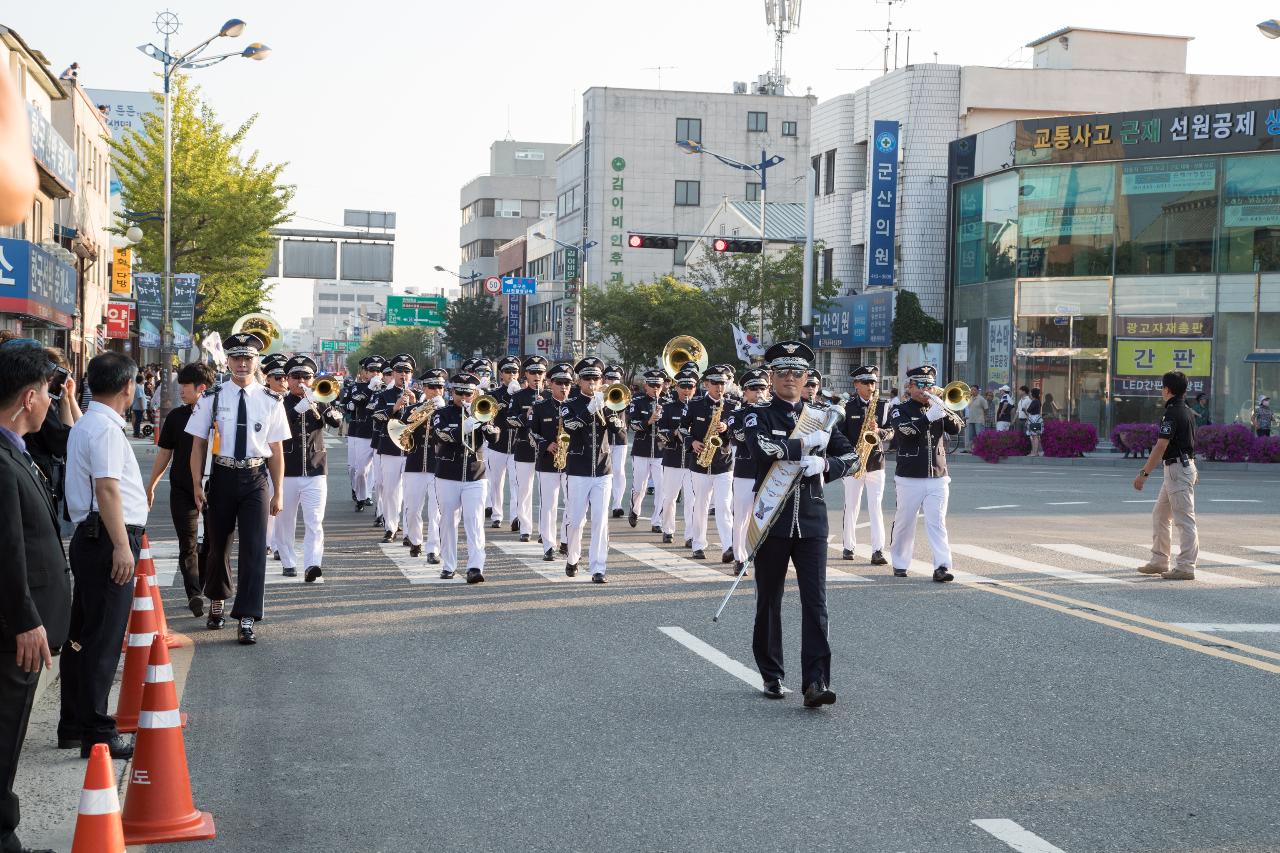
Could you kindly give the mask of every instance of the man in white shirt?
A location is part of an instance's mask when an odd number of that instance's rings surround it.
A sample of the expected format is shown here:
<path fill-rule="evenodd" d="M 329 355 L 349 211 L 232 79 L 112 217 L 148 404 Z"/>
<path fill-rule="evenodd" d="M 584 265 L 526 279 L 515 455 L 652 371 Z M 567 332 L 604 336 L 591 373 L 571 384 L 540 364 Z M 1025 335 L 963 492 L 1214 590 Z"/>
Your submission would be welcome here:
<path fill-rule="evenodd" d="M 284 441 L 292 436 L 280 397 L 255 380 L 254 367 L 263 342 L 252 334 L 242 333 L 230 336 L 224 344 L 232 379 L 215 386 L 198 401 L 185 429 L 193 438 L 191 465 L 194 499 L 198 509 L 207 505 L 206 536 L 208 547 L 204 593 L 211 603 L 207 627 L 214 631 L 224 626 L 223 603 L 232 590 L 229 553 L 232 538 L 239 527 L 239 563 L 231 618 L 239 620 L 238 641 L 245 646 L 256 643 L 254 623 L 262 618 L 264 607 L 267 518 L 281 514 L 283 507 Z M 203 480 L 209 433 L 213 432 L 213 463 L 210 469 L 207 500 Z"/>
<path fill-rule="evenodd" d="M 132 581 L 150 506 L 135 456 L 124 433 L 125 416 L 134 398 L 137 364 L 119 353 L 103 353 L 90 360 L 85 375 L 94 399 L 69 433 L 66 469 L 66 493 L 68 513 L 76 527 L 69 547 L 70 564 L 75 579 L 70 632 L 61 663 L 61 718 L 58 729 L 62 735 L 78 730 L 81 738 L 81 756 L 86 759 L 95 743 L 107 743 L 113 757 L 128 758 L 134 748 L 119 735 L 114 718 L 107 712 L 108 697 L 120 656 L 133 598 Z"/>

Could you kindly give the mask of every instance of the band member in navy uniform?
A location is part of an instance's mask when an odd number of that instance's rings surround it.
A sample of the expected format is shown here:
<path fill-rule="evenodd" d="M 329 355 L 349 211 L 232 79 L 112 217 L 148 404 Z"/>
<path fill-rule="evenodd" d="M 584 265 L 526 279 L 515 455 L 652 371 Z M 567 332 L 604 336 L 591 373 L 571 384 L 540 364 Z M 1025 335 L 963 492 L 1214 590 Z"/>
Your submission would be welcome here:
<path fill-rule="evenodd" d="M 806 380 L 802 390 L 802 398 L 804 402 L 812 404 L 823 404 L 820 392 L 822 378 L 820 372 L 810 367 Z"/>
<path fill-rule="evenodd" d="M 611 518 L 621 518 L 624 514 L 623 506 L 627 498 L 626 489 L 626 466 L 628 434 L 626 428 L 626 409 L 617 415 L 623 424 L 623 430 L 610 438 L 611 468 Z M 607 386 L 616 383 L 621 383 L 623 379 L 623 370 L 615 365 L 609 365 L 603 372 L 603 384 Z"/>
<path fill-rule="evenodd" d="M 413 431 L 413 449 L 406 454 L 404 481 L 404 502 L 405 532 L 410 548 L 410 557 L 421 557 L 424 541 L 424 509 L 426 513 L 425 540 L 428 564 L 439 564 L 440 534 L 440 511 L 435 479 L 435 447 L 430 428 L 431 417 L 448 403 L 443 395 L 447 377 L 445 369 L 428 369 L 422 376 L 421 402 L 414 408 L 404 412 L 406 421 L 417 412 L 427 412 L 427 421 Z"/>
<path fill-rule="evenodd" d="M 489 440 L 490 447 L 486 457 L 486 477 L 489 482 L 487 501 L 492 510 L 491 525 L 494 530 L 500 528 L 504 515 L 504 505 L 507 493 L 506 488 L 509 481 L 512 489 L 509 505 L 512 533 L 519 529 L 515 473 L 515 444 L 518 430 L 512 427 L 505 416 L 500 414 L 493 420 L 493 426 L 496 431 Z M 498 360 L 498 382 L 491 393 L 498 402 L 500 412 L 506 409 L 511 400 L 521 389 L 519 378 L 521 363 L 519 356 L 506 356 Z"/>
<path fill-rule="evenodd" d="M 567 538 L 558 517 L 560 499 L 565 492 L 565 473 L 554 466 L 558 435 L 562 422 L 560 412 L 575 378 L 571 364 L 560 362 L 552 367 L 550 373 L 550 395 L 533 405 L 528 415 L 530 423 L 528 434 L 538 450 L 535 467 L 539 488 L 540 513 L 539 528 L 544 548 L 543 561 L 553 562 L 557 551 L 561 554 L 567 554 Z"/>
<path fill-rule="evenodd" d="M 650 369 L 643 374 L 644 392 L 633 397 L 627 408 L 625 422 L 634 435 L 631 453 L 632 459 L 632 488 L 628 518 L 631 528 L 637 526 L 644 497 L 650 483 L 654 490 L 654 500 L 651 518 L 651 532 L 662 533 L 661 520 L 662 449 L 656 428 L 657 421 L 662 415 L 663 402 L 660 397 L 665 375 L 658 369 Z"/>
<path fill-rule="evenodd" d="M 348 423 L 347 436 L 348 462 L 353 500 L 357 512 L 373 505 L 371 470 L 374 460 L 371 443 L 373 422 L 369 405 L 376 392 L 370 385 L 376 375 L 379 384 L 384 361 L 380 356 L 373 355 L 361 359 L 357 382 L 345 384 L 346 400 L 344 406 Z"/>
<path fill-rule="evenodd" d="M 278 515 L 283 507 L 284 442 L 291 434 L 281 399 L 254 378 L 254 365 L 263 343 L 255 335 L 240 333 L 227 337 L 225 349 L 232 377 L 206 393 L 197 403 L 185 429 L 193 438 L 191 466 L 195 505 L 202 509 L 207 501 L 206 534 L 208 549 L 203 590 L 211 605 L 206 626 L 215 630 L 224 626 L 223 601 L 232 591 L 229 556 L 232 537 L 239 531 L 239 557 L 237 582 L 231 616 L 239 621 L 239 643 L 256 643 L 255 622 L 263 618 L 265 585 L 267 517 Z M 214 455 L 205 496 L 204 472 L 210 432 L 214 433 Z"/>
<path fill-rule="evenodd" d="M 259 364 L 263 377 L 263 382 L 267 389 L 278 395 L 282 400 L 288 389 L 285 368 L 288 357 L 279 353 L 273 353 L 261 357 Z M 282 543 L 283 538 L 276 526 L 276 518 L 270 515 L 267 520 L 267 553 L 277 561 L 281 559 Z"/>
<path fill-rule="evenodd" d="M 754 369 L 744 373 L 741 379 L 743 405 L 730 413 L 727 418 L 728 431 L 725 435 L 731 439 L 734 453 L 732 486 L 733 490 L 733 530 L 732 537 L 735 574 L 744 571 L 747 554 L 745 537 L 752 513 L 757 469 L 756 458 L 747 439 L 745 419 L 753 407 L 767 405 L 766 395 L 768 380 L 764 370 Z"/>
<path fill-rule="evenodd" d="M 856 543 L 856 529 L 864 492 L 870 521 L 872 555 L 870 559 L 871 565 L 884 565 L 888 562 L 883 555 L 885 532 L 882 507 L 884 488 L 884 460 L 883 445 L 891 439 L 892 431 L 886 428 L 889 418 L 889 401 L 877 396 L 875 412 L 867 414 L 871 396 L 879 381 L 878 368 L 874 365 L 863 365 L 853 370 L 851 376 L 855 385 L 855 392 L 844 406 L 845 416 L 839 427 L 855 446 L 864 427 L 864 419 L 869 416 L 874 420 L 877 440 L 866 459 L 861 460 L 863 474 L 859 477 L 847 477 L 843 480 L 844 494 L 843 519 L 843 560 L 853 560 Z"/>
<path fill-rule="evenodd" d="M 393 382 L 376 396 L 373 406 L 375 445 L 379 470 L 379 506 L 383 520 L 384 542 L 392 542 L 402 536 L 403 480 L 405 462 L 403 450 L 386 436 L 386 426 L 390 418 L 397 417 L 418 402 L 416 393 L 409 388 L 410 381 L 416 369 L 416 361 L 410 354 L 402 353 L 391 358 Z"/>
<path fill-rule="evenodd" d="M 855 472 L 859 463 L 848 439 L 837 429 L 829 433 L 819 430 L 797 439 L 789 437 L 804 406 L 801 397 L 814 352 L 800 341 L 784 341 L 771 346 L 764 356 L 773 371 L 774 396 L 769 405 L 749 408 L 743 422 L 753 454 L 758 453 L 757 492 L 775 460 L 803 462 L 803 478 L 784 505 L 755 556 L 757 607 L 753 641 L 754 655 L 768 698 L 782 698 L 783 665 L 781 603 L 788 562 L 795 566 L 802 608 L 801 649 L 804 706 L 814 708 L 837 701 L 829 686 L 831 682 L 826 600 L 826 567 L 828 543 L 828 523 L 823 484 Z"/>
<path fill-rule="evenodd" d="M 521 542 L 531 542 L 533 528 L 532 518 L 533 488 L 536 480 L 535 467 L 538 452 L 529 431 L 531 408 L 545 396 L 543 385 L 548 360 L 539 354 L 525 358 L 522 364 L 524 387 L 511 395 L 502 416 L 514 437 L 511 466 L 512 505 L 517 513 L 513 518 L 513 529 L 519 529 Z"/>
<path fill-rule="evenodd" d="M 611 477 L 610 439 L 623 429 L 619 414 L 606 408 L 603 394 L 600 390 L 604 365 L 599 358 L 586 357 L 575 365 L 580 394 L 562 403 L 560 415 L 570 439 L 566 472 L 566 510 L 568 529 L 566 576 L 575 577 L 580 557 L 582 534 L 588 510 L 592 519 L 592 534 L 588 557 L 592 583 L 606 583 Z"/>
<path fill-rule="evenodd" d="M 655 426 L 663 446 L 661 490 L 656 490 L 655 497 L 661 497 L 662 543 L 672 543 L 674 538 L 675 506 L 678 499 L 683 493 L 685 545 L 692 548 L 693 510 L 692 485 L 688 447 L 681 432 L 687 406 L 696 389 L 698 374 L 695 368 L 687 366 L 677 373 L 674 379 L 674 399 L 663 406 L 663 413 Z"/>
<path fill-rule="evenodd" d="M 285 365 L 290 390 L 284 399 L 285 413 L 290 425 L 291 437 L 282 444 L 285 457 L 283 510 L 277 521 L 277 526 L 284 577 L 296 577 L 297 557 L 295 549 L 296 521 L 300 507 L 305 529 L 303 551 L 306 583 L 322 582 L 324 539 L 323 521 L 327 498 L 327 451 L 324 438 L 326 427 L 338 427 L 342 421 L 339 409 L 329 404 L 315 401 L 310 388 L 318 365 L 306 355 L 294 355 Z"/>
<path fill-rule="evenodd" d="M 441 578 L 452 578 L 456 574 L 458 557 L 458 526 L 460 514 L 464 526 L 468 555 L 466 579 L 468 584 L 484 582 L 485 544 L 483 513 L 488 484 L 485 478 L 485 436 L 495 432 L 490 425 L 479 422 L 471 415 L 471 405 L 478 392 L 479 376 L 463 372 L 451 378 L 453 403 L 438 410 L 431 420 L 432 438 L 436 445 L 436 486 L 441 511 L 442 567 Z"/>
<path fill-rule="evenodd" d="M 709 370 L 702 378 L 706 392 L 689 403 L 681 428 L 688 446 L 686 457 L 689 463 L 694 497 L 691 559 L 706 560 L 705 551 L 708 545 L 708 508 L 713 505 L 723 564 L 733 562 L 732 456 L 733 446 L 726 433 L 728 429 L 727 416 L 737 407 L 724 394 L 731 375 L 718 365 Z M 707 468 L 697 463 L 718 410 L 719 418 L 715 433 L 722 443 Z"/>
<path fill-rule="evenodd" d="M 961 434 L 965 423 L 960 415 L 945 408 L 939 396 L 931 391 L 935 385 L 936 370 L 930 364 L 907 370 L 906 398 L 890 410 L 890 425 L 893 430 L 896 455 L 895 481 L 897 509 L 892 531 L 891 559 L 895 577 L 905 577 L 912 557 L 917 516 L 923 513 L 933 556 L 933 580 L 942 583 L 955 579 L 949 569 L 953 565 L 945 519 L 949 498 L 949 483 L 944 436 Z"/>

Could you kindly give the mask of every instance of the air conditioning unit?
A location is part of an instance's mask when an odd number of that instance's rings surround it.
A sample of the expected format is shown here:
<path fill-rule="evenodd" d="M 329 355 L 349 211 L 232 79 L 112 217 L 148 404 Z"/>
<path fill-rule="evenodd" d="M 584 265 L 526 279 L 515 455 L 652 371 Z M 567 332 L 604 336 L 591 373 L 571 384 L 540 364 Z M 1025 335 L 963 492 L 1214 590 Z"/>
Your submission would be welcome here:
<path fill-rule="evenodd" d="M 742 81 L 735 81 L 733 84 L 733 94 L 747 94 L 747 83 Z"/>

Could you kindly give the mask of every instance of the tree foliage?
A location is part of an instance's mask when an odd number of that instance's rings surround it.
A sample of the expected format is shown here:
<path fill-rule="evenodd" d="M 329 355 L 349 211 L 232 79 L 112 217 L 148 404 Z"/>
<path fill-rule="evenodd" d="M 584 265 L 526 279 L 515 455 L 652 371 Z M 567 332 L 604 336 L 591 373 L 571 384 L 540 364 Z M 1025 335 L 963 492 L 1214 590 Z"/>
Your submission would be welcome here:
<path fill-rule="evenodd" d="M 731 330 L 725 316 L 708 294 L 696 287 L 681 282 L 670 276 L 665 276 L 653 282 L 626 287 L 617 286 L 610 288 L 591 286 L 584 291 L 584 309 L 593 326 L 598 327 L 598 339 L 616 349 L 623 367 L 629 372 L 658 366 L 662 347 L 675 335 L 693 335 L 708 348 L 710 362 L 737 362 Z"/>
<path fill-rule="evenodd" d="M 259 164 L 257 152 L 244 156 L 240 150 L 256 115 L 228 134 L 196 87 L 181 75 L 174 75 L 171 95 L 173 148 L 172 173 L 171 242 L 174 273 L 199 273 L 203 310 L 201 321 L 225 335 L 239 315 L 260 309 L 269 292 L 262 280 L 274 247 L 269 230 L 287 221 L 294 188 L 279 182 L 285 164 Z M 163 118 L 160 110 L 143 117 L 141 131 L 131 130 L 110 143 L 114 151 L 112 161 L 121 182 L 124 205 L 130 211 L 160 211 L 163 207 Z M 145 236 L 136 248 L 141 258 L 138 269 L 155 272 L 163 270 L 163 227 L 159 220 L 139 223 Z"/>
<path fill-rule="evenodd" d="M 476 295 L 451 301 L 448 306 L 444 331 L 451 351 L 465 357 L 477 352 L 491 357 L 497 353 L 506 349 L 506 317 L 499 311 L 493 298 L 485 295 Z"/>
<path fill-rule="evenodd" d="M 435 365 L 433 357 L 436 346 L 437 330 L 414 327 L 386 327 L 368 338 L 357 351 L 347 356 L 346 363 L 348 373 L 353 376 L 358 372 L 360 359 L 376 354 L 388 358 L 401 353 L 408 353 L 414 357 L 418 367 L 417 374 Z"/>
<path fill-rule="evenodd" d="M 899 290 L 897 296 L 892 331 L 892 345 L 895 350 L 901 345 L 916 343 L 940 343 L 946 341 L 943 323 L 931 317 L 923 309 L 916 293 L 906 290 Z"/>

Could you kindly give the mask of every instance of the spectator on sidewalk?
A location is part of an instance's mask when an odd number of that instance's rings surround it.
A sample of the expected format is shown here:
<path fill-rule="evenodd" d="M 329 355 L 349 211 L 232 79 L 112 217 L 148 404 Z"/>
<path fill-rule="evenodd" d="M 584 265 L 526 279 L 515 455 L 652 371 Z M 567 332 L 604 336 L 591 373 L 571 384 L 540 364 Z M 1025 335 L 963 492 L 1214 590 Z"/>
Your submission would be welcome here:
<path fill-rule="evenodd" d="M 1207 425 L 1211 423 L 1211 417 L 1210 410 L 1207 403 L 1207 398 L 1205 393 L 1202 392 L 1197 394 L 1194 401 L 1190 407 L 1195 419 L 1195 426 L 1198 427 Z"/>
<path fill-rule="evenodd" d="M 1259 397 L 1257 405 L 1254 410 L 1251 421 L 1257 436 L 1270 436 L 1274 417 L 1268 396 L 1264 395 Z"/>
<path fill-rule="evenodd" d="M 1061 413 L 1061 409 L 1056 403 L 1052 393 L 1047 393 L 1043 395 L 1042 410 L 1043 418 L 1046 422 L 1059 419 Z"/>
<path fill-rule="evenodd" d="M 120 656 L 133 598 L 132 581 L 147 517 L 147 499 L 134 452 L 123 434 L 125 413 L 135 398 L 137 366 L 129 357 L 110 351 L 97 356 L 89 362 L 86 378 L 94 396 L 88 410 L 71 431 L 67 459 L 67 502 L 71 520 L 77 525 L 70 544 L 70 562 L 75 581 L 69 636 L 61 667 L 61 716 L 58 729 L 60 748 L 80 747 L 81 757 L 87 759 L 94 744 L 107 743 L 113 758 L 130 758 L 134 747 L 118 733 L 115 720 L 107 711 L 108 698 Z"/>
<path fill-rule="evenodd" d="M 1019 387 L 1015 415 L 1013 421 L 1013 430 L 1023 434 L 1027 434 L 1027 409 L 1030 405 L 1031 398 L 1028 386 L 1024 385 Z"/>
<path fill-rule="evenodd" d="M 200 362 L 194 362 L 183 367 L 177 377 L 182 405 L 171 410 L 160 427 L 157 452 L 150 475 L 147 491 L 148 507 L 153 506 L 157 484 L 172 460 L 176 460 L 169 472 L 169 506 L 179 545 L 178 561 L 190 610 L 195 617 L 203 616 L 202 580 L 197 550 L 197 542 L 200 513 L 195 504 L 190 464 L 193 437 L 184 431 L 195 404 L 215 380 L 212 368 Z"/>
<path fill-rule="evenodd" d="M 39 431 L 51 402 L 47 389 L 54 368 L 40 347 L 0 348 L 0 410 L 6 414 L 0 427 L 0 535 L 9 547 L 5 560 L 0 560 L 0 851 L 26 851 L 16 834 L 20 816 L 19 803 L 12 787 L 42 668 L 52 666 L 52 656 L 65 640 L 71 600 L 70 581 L 56 514 L 40 473 L 26 450 L 23 435 Z"/>
<path fill-rule="evenodd" d="M 133 434 L 135 438 L 142 437 L 141 426 L 148 404 L 148 398 L 146 393 L 143 374 L 138 373 L 134 382 L 132 400 L 129 410 L 132 416 L 133 428 Z"/>
<path fill-rule="evenodd" d="M 64 517 L 63 502 L 65 457 L 69 431 L 81 414 L 80 407 L 74 400 L 76 385 L 69 375 L 66 357 L 60 349 L 43 347 L 39 342 L 28 338 L 16 338 L 10 333 L 5 335 L 0 346 L 7 350 L 14 348 L 31 348 L 43 352 L 47 361 L 54 365 L 49 389 L 51 401 L 43 421 L 36 430 L 23 436 L 27 451 L 32 457 L 43 476 L 59 517 Z"/>
<path fill-rule="evenodd" d="M 1010 388 L 1007 384 L 999 388 L 1000 398 L 995 410 L 995 424 L 997 431 L 1010 431 L 1014 413 L 1014 406 L 1010 394 Z"/>
<path fill-rule="evenodd" d="M 976 438 L 984 429 L 987 421 L 987 415 L 990 404 L 987 397 L 979 392 L 973 394 L 966 413 L 966 430 L 965 451 L 971 451 Z"/>
<path fill-rule="evenodd" d="M 1035 388 L 1030 390 L 1029 403 L 1026 409 L 1026 433 L 1031 439 L 1031 456 L 1044 456 L 1041 447 L 1041 438 L 1044 428 L 1043 405 L 1041 399 L 1041 388 Z"/>

